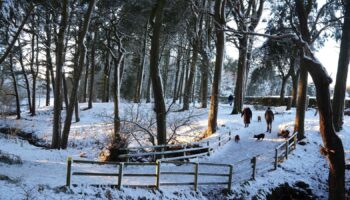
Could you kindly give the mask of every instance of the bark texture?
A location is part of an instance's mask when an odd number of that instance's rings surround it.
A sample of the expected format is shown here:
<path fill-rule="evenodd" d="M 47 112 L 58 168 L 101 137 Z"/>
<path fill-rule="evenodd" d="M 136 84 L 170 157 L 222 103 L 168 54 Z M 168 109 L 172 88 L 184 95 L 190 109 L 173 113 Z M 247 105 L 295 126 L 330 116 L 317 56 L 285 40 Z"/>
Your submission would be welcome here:
<path fill-rule="evenodd" d="M 226 24 L 225 17 L 225 8 L 226 0 L 216 0 L 214 8 L 215 12 L 214 16 L 217 23 L 215 25 L 217 42 L 216 43 L 216 57 L 213 83 L 211 96 L 210 103 L 210 107 L 208 117 L 208 127 L 206 131 L 206 135 L 208 136 L 216 132 L 217 126 L 218 103 L 219 88 L 220 90 L 221 75 L 224 56 L 225 42 L 225 33 L 222 31 L 218 31 Z"/>
<path fill-rule="evenodd" d="M 154 110 L 156 114 L 157 128 L 157 141 L 158 145 L 166 144 L 166 111 L 163 93 L 162 80 L 160 75 L 159 68 L 160 41 L 162 24 L 164 4 L 165 4 L 165 0 L 157 0 L 156 6 L 153 11 L 150 20 L 153 30 L 152 34 L 150 56 L 150 74 L 154 96 Z"/>

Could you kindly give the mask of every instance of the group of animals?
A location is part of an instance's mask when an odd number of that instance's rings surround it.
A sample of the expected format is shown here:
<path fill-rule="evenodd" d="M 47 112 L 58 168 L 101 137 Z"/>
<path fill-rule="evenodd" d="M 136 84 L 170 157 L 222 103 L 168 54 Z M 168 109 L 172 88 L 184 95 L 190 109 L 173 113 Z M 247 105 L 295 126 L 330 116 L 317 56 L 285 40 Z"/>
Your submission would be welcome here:
<path fill-rule="evenodd" d="M 267 127 L 266 133 L 267 132 L 271 133 L 272 127 L 272 123 L 274 119 L 274 114 L 270 108 L 269 106 L 266 111 L 264 116 L 266 121 Z M 241 117 L 243 117 L 243 122 L 244 120 L 245 127 L 248 127 L 252 118 L 252 112 L 250 108 L 249 107 L 245 107 L 247 108 L 244 108 L 241 114 Z M 258 140 L 263 140 L 265 136 L 264 132 L 260 134 L 252 136 Z M 235 142 L 237 142 L 240 140 L 240 136 L 238 135 L 236 135 L 234 139 L 235 139 Z M 261 116 L 257 116 L 258 122 L 261 122 Z"/>

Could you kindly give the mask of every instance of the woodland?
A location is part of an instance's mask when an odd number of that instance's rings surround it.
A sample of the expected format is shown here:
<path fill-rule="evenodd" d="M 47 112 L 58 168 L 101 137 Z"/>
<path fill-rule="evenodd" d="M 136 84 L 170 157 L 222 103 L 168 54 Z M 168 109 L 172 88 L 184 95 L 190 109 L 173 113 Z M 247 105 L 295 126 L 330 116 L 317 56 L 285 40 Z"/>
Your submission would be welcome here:
<path fill-rule="evenodd" d="M 113 126 L 110 141 L 105 145 L 112 153 L 128 146 L 127 128 L 131 125 L 136 126 L 148 134 L 152 145 L 164 145 L 176 142 L 172 136 L 180 128 L 191 123 L 187 120 L 168 126 L 170 112 L 182 113 L 195 107 L 208 110 L 206 128 L 201 131 L 201 138 L 208 138 L 219 130 L 218 121 L 219 104 L 227 101 L 228 94 L 234 96 L 230 115 L 241 114 L 247 96 L 278 96 L 279 100 L 274 106 L 285 106 L 296 109 L 293 131 L 299 142 L 308 137 L 305 130 L 305 113 L 309 96 L 316 96 L 319 119 L 319 130 L 322 140 L 319 150 L 327 161 L 329 170 L 328 183 L 330 199 L 346 199 L 345 156 L 343 144 L 338 132 L 343 131 L 345 102 L 348 93 L 347 80 L 350 51 L 350 0 L 153 0 L 0 0 L 0 102 L 1 116 L 13 116 L 17 121 L 28 115 L 34 117 L 38 115 L 38 99 L 44 99 L 44 106 L 50 107 L 51 129 L 46 147 L 53 150 L 74 148 L 70 145 L 72 124 L 80 122 L 82 113 L 91 109 L 98 103 L 112 103 L 113 115 L 109 116 Z M 315 53 L 322 48 L 327 40 L 334 40 L 340 43 L 337 70 L 336 79 L 332 80 Z M 147 125 L 138 121 L 138 116 L 127 120 L 121 116 L 121 110 L 125 102 L 152 106 L 154 118 Z M 171 109 L 176 105 L 178 109 Z M 285 98 L 289 101 L 287 106 Z"/>

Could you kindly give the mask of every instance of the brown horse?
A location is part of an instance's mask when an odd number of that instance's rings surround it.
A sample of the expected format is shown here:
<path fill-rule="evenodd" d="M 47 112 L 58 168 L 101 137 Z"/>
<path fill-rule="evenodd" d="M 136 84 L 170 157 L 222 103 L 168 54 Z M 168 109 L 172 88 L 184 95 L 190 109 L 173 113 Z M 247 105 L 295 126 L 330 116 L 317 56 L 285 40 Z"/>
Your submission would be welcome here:
<path fill-rule="evenodd" d="M 271 109 L 270 108 L 269 106 L 265 113 L 265 119 L 267 124 L 267 128 L 266 132 L 270 132 L 271 133 L 272 126 L 272 122 L 274 119 L 274 115 Z"/>
<path fill-rule="evenodd" d="M 250 123 L 250 121 L 252 118 L 252 112 L 250 108 L 249 107 L 245 107 L 247 108 L 244 108 L 241 114 L 241 117 L 244 116 L 243 120 L 244 119 L 245 128 L 246 127 L 248 127 Z"/>

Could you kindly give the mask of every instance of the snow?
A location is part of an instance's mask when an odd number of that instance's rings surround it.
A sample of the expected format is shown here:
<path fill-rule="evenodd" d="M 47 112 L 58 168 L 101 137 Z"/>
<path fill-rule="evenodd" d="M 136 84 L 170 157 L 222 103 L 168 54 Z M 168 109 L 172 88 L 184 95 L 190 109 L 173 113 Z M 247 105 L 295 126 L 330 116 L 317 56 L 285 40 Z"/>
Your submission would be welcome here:
<path fill-rule="evenodd" d="M 230 131 L 232 135 L 240 135 L 240 142 L 230 141 L 215 150 L 213 154 L 192 161 L 230 164 L 234 166 L 232 193 L 223 195 L 222 191 L 227 185 L 213 186 L 199 186 L 198 191 L 193 191 L 193 186 L 162 186 L 160 191 L 145 188 L 125 187 L 121 190 L 104 187 L 96 187 L 88 186 L 89 183 L 110 184 L 116 184 L 118 177 L 96 177 L 72 176 L 72 183 L 80 185 L 67 191 L 63 187 L 66 181 L 66 172 L 67 158 L 97 160 L 100 152 L 108 143 L 112 131 L 111 116 L 113 112 L 113 103 L 95 103 L 91 110 L 81 110 L 81 122 L 73 123 L 69 140 L 69 148 L 65 150 L 49 150 L 36 147 L 13 136 L 0 134 L 0 151 L 19 156 L 24 164 L 7 164 L 0 162 L 0 199 L 135 199 L 192 199 L 237 198 L 250 199 L 256 196 L 263 200 L 270 189 L 287 182 L 291 185 L 298 181 L 302 181 L 308 184 L 313 193 L 321 199 L 326 199 L 328 194 L 327 178 L 328 174 L 328 165 L 325 159 L 319 152 L 319 146 L 322 142 L 319 132 L 319 116 L 314 116 L 315 110 L 310 108 L 306 113 L 305 127 L 306 133 L 305 145 L 299 145 L 277 169 L 273 171 L 274 148 L 286 140 L 276 136 L 280 129 L 288 129 L 292 132 L 295 110 L 285 111 L 285 107 L 271 107 L 276 114 L 271 133 L 266 133 L 266 125 L 264 121 L 258 123 L 257 116 L 264 117 L 264 110 L 256 110 L 253 106 L 249 106 L 253 112 L 252 122 L 248 128 L 244 128 L 243 119 L 238 115 L 230 115 L 232 107 L 227 104 L 220 104 L 218 116 L 218 132 L 208 140 L 216 140 L 218 135 L 227 135 Z M 26 113 L 22 113 L 23 119 L 17 120 L 13 117 L 0 118 L 0 125 L 19 128 L 27 132 L 32 132 L 37 136 L 50 143 L 52 128 L 52 107 L 40 107 L 36 117 L 31 117 Z M 191 126 L 180 129 L 177 137 L 177 141 L 188 142 L 199 137 L 207 125 L 207 109 L 194 108 L 190 111 L 184 112 L 169 112 L 168 121 L 184 118 L 191 113 L 197 117 L 191 118 Z M 116 172 L 117 166 L 99 166 L 87 164 L 73 164 L 72 169 L 78 171 L 101 172 Z M 139 106 L 126 102 L 122 102 L 121 116 L 129 116 L 131 111 L 139 109 L 140 113 L 152 113 L 152 104 L 143 104 Z M 345 115 L 344 128 L 339 134 L 345 150 L 349 149 L 350 118 Z M 162 171 L 193 171 L 193 164 L 177 166 L 173 164 L 162 164 Z M 142 185 L 155 183 L 154 177 L 138 178 L 125 178 L 122 183 Z M 135 166 L 127 166 L 124 172 L 155 173 L 154 165 L 143 168 Z M 164 175 L 161 182 L 186 182 L 193 181 L 193 177 L 177 177 Z M 228 173 L 227 168 L 203 166 L 199 166 L 199 172 L 213 172 Z M 250 159 L 257 155 L 257 172 L 255 180 L 248 180 L 251 175 Z M 253 136 L 265 132 L 265 139 L 258 142 Z M 200 181 L 219 181 L 224 179 L 214 178 L 200 178 Z M 9 177 L 11 181 L 2 180 L 1 175 Z M 86 108 L 87 104 L 80 104 L 81 109 Z M 134 140 L 131 145 L 136 146 L 137 144 Z M 145 140 L 143 144 L 150 144 Z M 80 158 L 81 154 L 86 158 Z"/>

